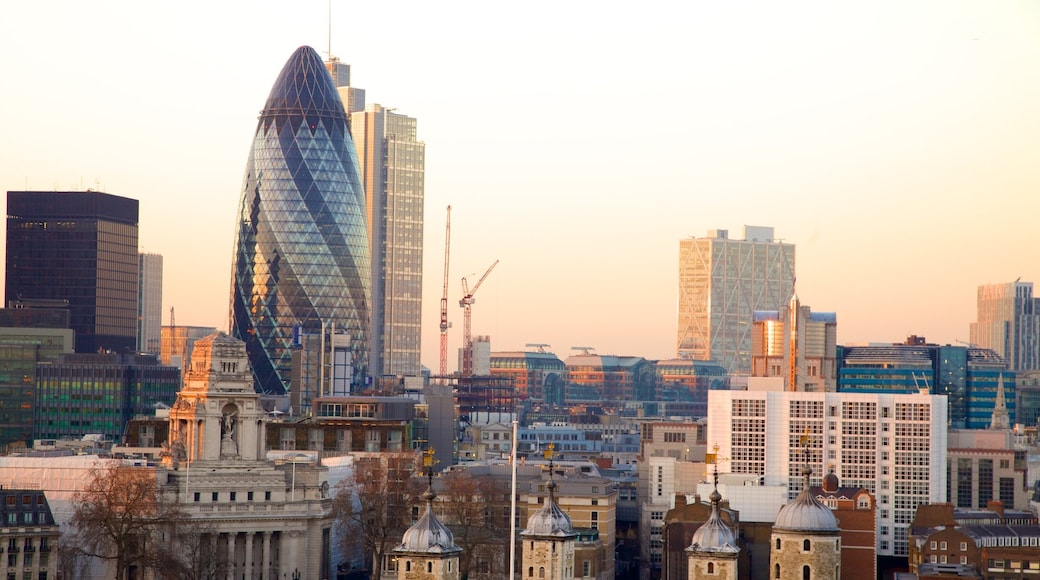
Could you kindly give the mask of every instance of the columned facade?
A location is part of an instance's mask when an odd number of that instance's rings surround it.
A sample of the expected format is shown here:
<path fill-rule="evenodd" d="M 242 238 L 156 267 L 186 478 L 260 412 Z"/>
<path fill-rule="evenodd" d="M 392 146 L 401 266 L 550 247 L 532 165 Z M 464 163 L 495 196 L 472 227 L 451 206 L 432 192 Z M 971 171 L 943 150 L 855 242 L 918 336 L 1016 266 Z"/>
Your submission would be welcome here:
<path fill-rule="evenodd" d="M 332 524 L 327 471 L 301 455 L 281 463 L 266 460 L 266 416 L 254 390 L 244 343 L 221 333 L 197 341 L 185 375 L 184 386 L 170 414 L 170 441 L 164 442 L 163 468 L 157 471 L 165 493 L 175 496 L 204 532 L 197 540 L 199 559 L 211 576 L 232 579 L 248 579 L 319 578 L 331 577 L 328 549 L 322 543 Z"/>

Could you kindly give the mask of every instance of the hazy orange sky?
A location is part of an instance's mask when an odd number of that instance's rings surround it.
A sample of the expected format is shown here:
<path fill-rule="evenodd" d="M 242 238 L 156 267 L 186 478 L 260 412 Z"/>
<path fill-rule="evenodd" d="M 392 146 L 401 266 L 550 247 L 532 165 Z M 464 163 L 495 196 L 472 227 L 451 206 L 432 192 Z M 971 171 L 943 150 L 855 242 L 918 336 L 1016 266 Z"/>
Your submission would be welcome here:
<path fill-rule="evenodd" d="M 616 2 L 334 2 L 331 23 L 331 52 L 352 66 L 353 84 L 366 89 L 368 99 L 417 118 L 427 148 L 423 363 L 436 368 L 445 207 L 452 203 L 451 368 L 461 335 L 460 280 L 502 260 L 475 297 L 473 334 L 490 334 L 496 352 L 546 342 L 563 358 L 578 344 L 602 353 L 670 358 L 675 348 L 679 239 L 722 227 L 736 237 L 744 224 L 774 227 L 779 238 L 797 245 L 798 294 L 813 310 L 838 312 L 838 342 L 899 341 L 912 332 L 942 343 L 968 339 L 978 284 L 1023 280 L 1040 283 L 1040 4 L 1033 2 L 653 2 L 640 5 Z M 296 46 L 330 49 L 327 1 L 0 2 L 0 189 L 96 189 L 141 200 L 140 248 L 165 256 L 164 325 L 174 305 L 178 324 L 227 326 L 233 229 L 242 176 L 256 119 L 277 74 Z"/>

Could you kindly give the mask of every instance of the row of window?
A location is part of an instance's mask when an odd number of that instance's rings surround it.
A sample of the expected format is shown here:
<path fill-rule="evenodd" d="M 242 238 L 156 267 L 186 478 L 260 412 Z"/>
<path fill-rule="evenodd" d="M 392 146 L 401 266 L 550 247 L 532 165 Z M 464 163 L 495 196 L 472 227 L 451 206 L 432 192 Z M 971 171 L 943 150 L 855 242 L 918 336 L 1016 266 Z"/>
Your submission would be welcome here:
<path fill-rule="evenodd" d="M 228 502 L 234 502 L 238 501 L 238 492 L 232 491 L 228 493 Z M 211 492 L 211 501 L 216 502 L 220 501 L 220 492 Z M 249 502 L 254 501 L 254 492 L 249 490 L 246 494 L 246 501 Z M 194 492 L 193 499 L 194 502 L 201 502 L 202 492 Z M 271 491 L 264 491 L 264 501 L 271 501 Z"/>

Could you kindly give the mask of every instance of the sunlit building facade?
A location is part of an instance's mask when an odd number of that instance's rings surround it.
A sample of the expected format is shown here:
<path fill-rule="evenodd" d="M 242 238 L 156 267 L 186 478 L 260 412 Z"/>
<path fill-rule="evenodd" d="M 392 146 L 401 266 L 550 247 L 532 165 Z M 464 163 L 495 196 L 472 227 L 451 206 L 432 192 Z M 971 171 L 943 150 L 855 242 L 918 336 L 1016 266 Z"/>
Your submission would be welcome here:
<path fill-rule="evenodd" d="M 832 312 L 812 312 L 809 306 L 802 306 L 795 295 L 787 308 L 779 311 L 756 311 L 753 315 L 752 360 L 752 377 L 784 377 L 787 390 L 830 392 L 837 391 L 837 315 Z"/>
<path fill-rule="evenodd" d="M 288 390 L 294 337 L 302 330 L 313 333 L 346 332 L 351 338 L 351 362 L 353 383 L 363 383 L 368 372 L 368 350 L 370 291 L 370 257 L 365 210 L 366 204 L 355 147 L 347 126 L 347 116 L 330 74 L 314 49 L 303 46 L 292 55 L 277 78 L 260 116 L 244 176 L 235 242 L 231 304 L 231 334 L 245 341 L 257 391 L 283 395 Z"/>
<path fill-rule="evenodd" d="M 747 374 L 751 371 L 752 317 L 755 310 L 779 310 L 784 308 L 794 291 L 795 269 L 795 246 L 775 240 L 772 227 L 744 226 L 744 240 L 730 240 L 727 230 L 711 230 L 706 237 L 680 240 L 679 267 L 679 302 L 677 351 L 679 358 L 717 361 L 731 373 Z"/>
<path fill-rule="evenodd" d="M 552 352 L 542 351 L 536 352 L 510 351 L 508 352 L 493 352 L 490 356 L 490 375 L 511 378 L 518 398 L 522 400 L 529 399 L 563 405 L 567 375 L 566 365 Z"/>
<path fill-rule="evenodd" d="M 6 303 L 40 300 L 67 300 L 75 337 L 75 351 L 89 353 L 107 350 L 119 353 L 132 352 L 137 348 L 138 250 L 138 200 L 92 191 L 73 192 L 9 191 L 8 195 L 6 265 Z"/>
<path fill-rule="evenodd" d="M 163 262 L 163 258 L 160 254 L 140 253 L 139 258 L 138 316 L 138 352 L 144 352 L 152 354 L 161 354 L 161 333 Z"/>
<path fill-rule="evenodd" d="M 423 229 L 425 144 L 417 139 L 417 120 L 377 104 L 370 104 L 362 111 L 351 113 L 351 131 L 356 144 L 363 182 L 367 196 L 366 217 L 369 229 L 369 243 L 372 253 L 372 295 L 370 349 L 370 366 L 373 375 L 396 376 L 419 376 L 421 369 L 420 357 L 423 245 Z"/>
<path fill-rule="evenodd" d="M 866 489 L 877 498 L 879 530 L 877 548 L 878 556 L 907 556 L 909 524 L 918 505 L 945 501 L 947 494 L 947 397 L 925 394 L 819 393 L 776 390 L 751 391 L 709 391 L 708 441 L 719 443 L 718 455 L 729 459 L 718 464 L 720 471 L 761 476 L 762 485 L 786 485 L 792 496 L 804 486 L 800 472 L 807 465 L 805 450 L 808 446 L 808 464 L 813 474 L 810 485 L 820 485 L 824 475 L 832 471 L 840 478 L 842 485 Z"/>
<path fill-rule="evenodd" d="M 970 325 L 970 343 L 974 346 L 992 349 L 1007 362 L 1011 371 L 1040 369 L 1040 300 L 1033 297 L 1033 283 L 1016 281 L 1010 283 L 979 286 L 977 301 L 977 320 Z"/>

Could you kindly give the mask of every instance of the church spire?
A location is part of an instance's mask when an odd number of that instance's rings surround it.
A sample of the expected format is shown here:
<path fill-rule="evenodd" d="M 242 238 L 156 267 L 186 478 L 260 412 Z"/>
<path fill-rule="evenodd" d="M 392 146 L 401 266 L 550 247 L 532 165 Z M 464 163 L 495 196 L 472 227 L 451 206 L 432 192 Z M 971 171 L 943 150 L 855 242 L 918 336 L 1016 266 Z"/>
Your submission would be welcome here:
<path fill-rule="evenodd" d="M 996 398 L 994 409 L 991 418 L 990 429 L 997 430 L 1010 429 L 1010 419 L 1006 404 L 1005 392 L 1003 376 L 1001 372 L 998 376 L 998 380 Z"/>

